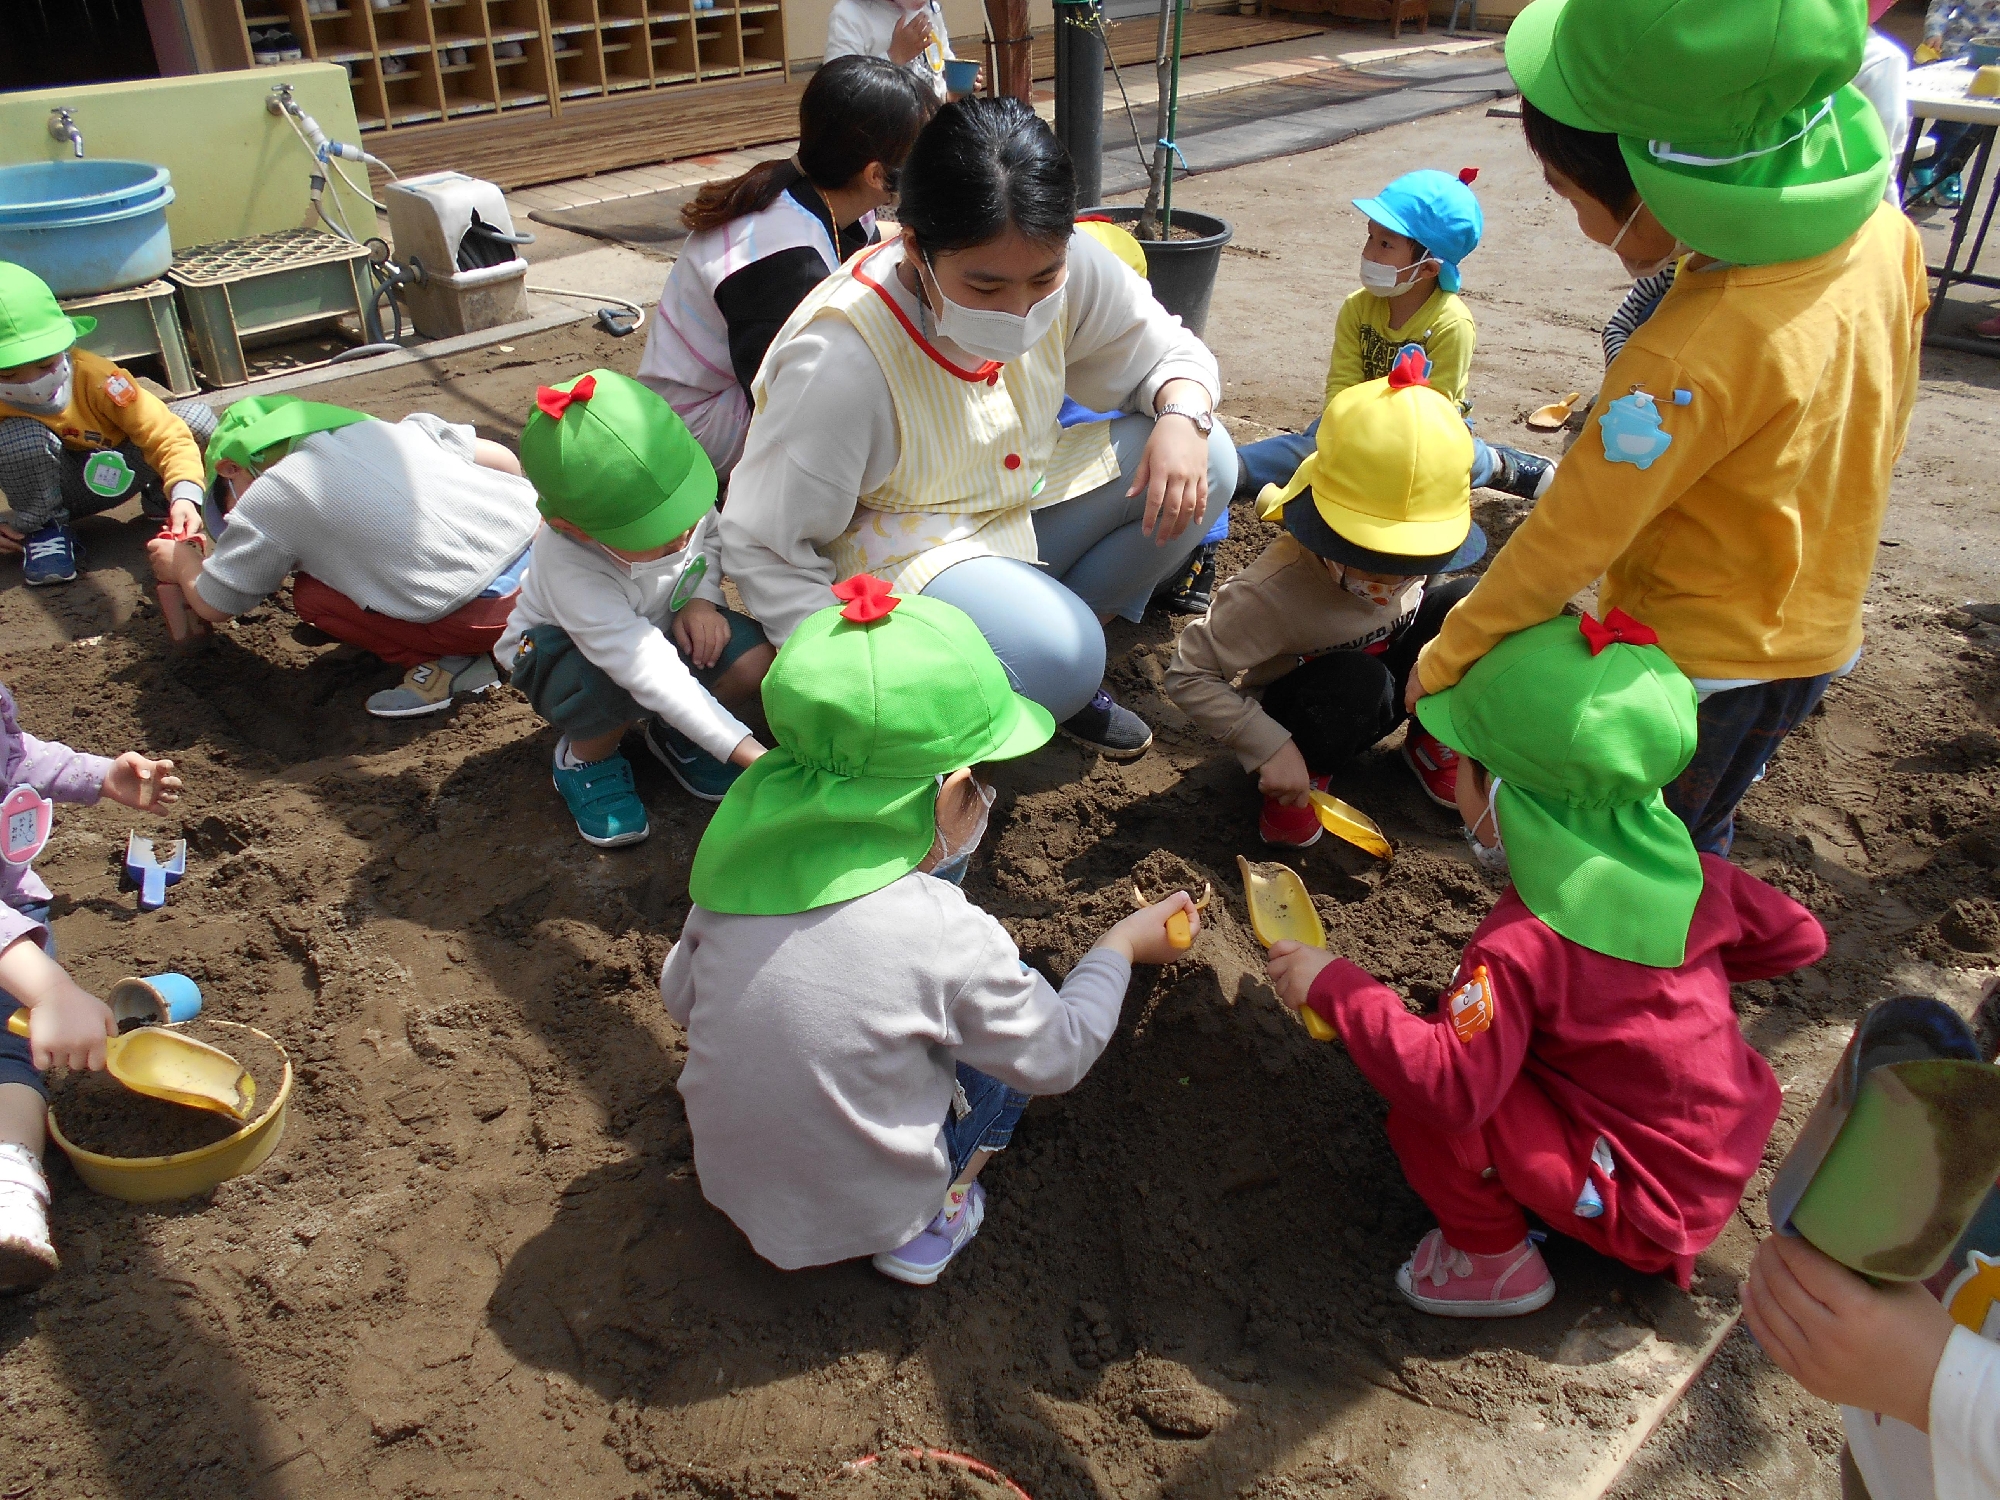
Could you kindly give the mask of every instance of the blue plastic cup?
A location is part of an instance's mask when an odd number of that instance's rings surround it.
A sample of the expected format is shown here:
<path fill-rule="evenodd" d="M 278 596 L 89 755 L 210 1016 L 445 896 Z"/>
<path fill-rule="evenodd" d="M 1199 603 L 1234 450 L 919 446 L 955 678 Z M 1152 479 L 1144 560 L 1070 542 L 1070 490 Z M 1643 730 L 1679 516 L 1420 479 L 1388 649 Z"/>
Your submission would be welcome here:
<path fill-rule="evenodd" d="M 184 974 L 170 972 L 151 976 L 121 980 L 113 988 L 107 1000 L 122 1033 L 131 1026 L 186 1022 L 200 1014 L 203 1003 L 198 984 Z"/>
<path fill-rule="evenodd" d="M 962 60 L 954 59 L 944 62 L 944 75 L 948 94 L 953 97 L 964 97 L 973 91 L 981 64 L 976 60 Z"/>

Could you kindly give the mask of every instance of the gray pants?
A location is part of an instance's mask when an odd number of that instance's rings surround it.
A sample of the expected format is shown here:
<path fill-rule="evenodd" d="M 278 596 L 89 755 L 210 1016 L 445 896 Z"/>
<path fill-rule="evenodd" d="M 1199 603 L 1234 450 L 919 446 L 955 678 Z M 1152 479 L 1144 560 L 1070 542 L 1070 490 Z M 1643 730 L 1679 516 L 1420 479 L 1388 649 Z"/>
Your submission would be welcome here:
<path fill-rule="evenodd" d="M 1120 477 L 1093 491 L 1034 513 L 1041 567 L 998 557 L 975 558 L 946 569 L 921 592 L 964 610 L 974 620 L 1007 670 L 1016 690 L 1045 707 L 1060 723 L 1086 706 L 1102 682 L 1106 651 L 1099 615 L 1118 615 L 1137 623 L 1155 588 L 1183 565 L 1211 523 L 1227 508 L 1236 483 L 1236 454 L 1219 424 L 1211 436 L 1207 513 L 1163 546 L 1141 530 L 1146 496 L 1125 497 L 1154 424 L 1147 416 L 1125 416 L 1111 423 L 1111 439 L 1120 463 Z"/>
<path fill-rule="evenodd" d="M 58 435 L 38 421 L 24 417 L 0 418 L 0 490 L 14 513 L 14 529 L 31 534 L 53 524 L 62 524 L 115 507 L 139 491 L 149 514 L 166 515 L 167 503 L 161 481 L 135 444 L 127 442 L 114 449 L 128 473 L 108 484 L 99 465 L 99 489 L 86 482 L 85 466 L 94 454 L 66 448 Z M 168 403 L 169 409 L 186 423 L 202 448 L 216 427 L 217 417 L 207 405 L 194 399 Z"/>

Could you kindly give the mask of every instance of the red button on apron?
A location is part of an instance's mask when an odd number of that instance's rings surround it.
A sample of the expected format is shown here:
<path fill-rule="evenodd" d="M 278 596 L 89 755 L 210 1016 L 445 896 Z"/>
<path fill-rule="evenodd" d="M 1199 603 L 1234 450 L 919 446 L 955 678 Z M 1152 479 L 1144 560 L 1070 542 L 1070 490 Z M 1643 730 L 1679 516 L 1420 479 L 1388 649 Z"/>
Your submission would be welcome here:
<path fill-rule="evenodd" d="M 1019 455 L 1014 453 L 1008 453 L 1004 459 L 1004 466 L 1009 470 L 1017 470 L 1021 465 L 1021 459 Z"/>

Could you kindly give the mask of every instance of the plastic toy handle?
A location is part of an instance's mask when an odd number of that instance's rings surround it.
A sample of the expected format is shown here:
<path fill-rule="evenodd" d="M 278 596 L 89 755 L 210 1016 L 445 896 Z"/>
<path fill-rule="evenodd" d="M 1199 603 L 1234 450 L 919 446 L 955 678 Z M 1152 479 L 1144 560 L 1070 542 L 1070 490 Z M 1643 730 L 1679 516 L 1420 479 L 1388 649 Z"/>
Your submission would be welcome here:
<path fill-rule="evenodd" d="M 1299 1007 L 1297 1014 L 1313 1040 L 1323 1042 L 1336 1040 L 1338 1035 L 1336 1029 L 1308 1005 Z"/>
<path fill-rule="evenodd" d="M 1184 951 L 1191 947 L 1192 938 L 1191 925 L 1187 913 L 1177 910 L 1165 920 L 1165 931 L 1169 944 L 1176 949 Z"/>
<path fill-rule="evenodd" d="M 19 1007 L 8 1017 L 7 1028 L 10 1033 L 25 1038 L 30 1036 L 30 1028 L 29 1013 L 25 1007 Z"/>

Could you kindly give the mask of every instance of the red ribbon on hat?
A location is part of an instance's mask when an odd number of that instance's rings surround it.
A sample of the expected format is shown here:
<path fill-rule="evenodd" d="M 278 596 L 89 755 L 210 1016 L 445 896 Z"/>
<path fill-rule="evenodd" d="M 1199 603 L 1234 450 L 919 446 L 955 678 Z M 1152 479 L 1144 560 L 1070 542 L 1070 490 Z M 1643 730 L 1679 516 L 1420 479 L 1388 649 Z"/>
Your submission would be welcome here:
<path fill-rule="evenodd" d="M 1458 180 L 1469 187 L 1477 178 L 1480 170 L 1476 167 L 1464 167 L 1457 174 Z"/>
<path fill-rule="evenodd" d="M 597 384 L 594 375 L 587 374 L 577 378 L 569 392 L 546 386 L 539 387 L 536 394 L 536 405 L 541 412 L 553 420 L 559 420 L 570 405 L 575 402 L 586 402 L 594 396 Z"/>
<path fill-rule="evenodd" d="M 1594 657 L 1611 644 L 1656 645 L 1660 642 L 1657 632 L 1632 618 L 1620 609 L 1613 608 L 1601 622 L 1586 614 L 1579 618 L 1579 629 L 1589 644 L 1590 654 Z"/>
<path fill-rule="evenodd" d="M 1388 384 L 1392 391 L 1415 385 L 1427 385 L 1432 364 L 1420 346 L 1413 343 L 1404 345 L 1398 354 L 1387 376 Z"/>
<path fill-rule="evenodd" d="M 889 615 L 903 601 L 890 591 L 890 585 L 878 577 L 867 574 L 859 574 L 832 586 L 834 596 L 847 602 L 841 612 L 842 618 L 858 623 L 869 623 Z"/>

